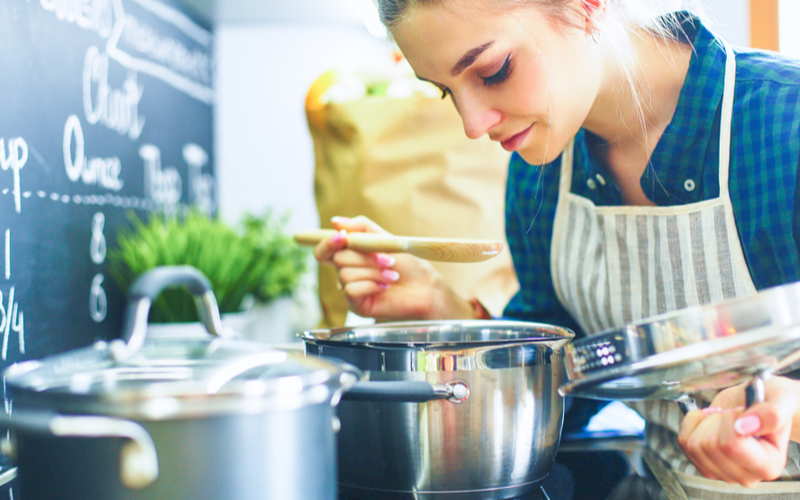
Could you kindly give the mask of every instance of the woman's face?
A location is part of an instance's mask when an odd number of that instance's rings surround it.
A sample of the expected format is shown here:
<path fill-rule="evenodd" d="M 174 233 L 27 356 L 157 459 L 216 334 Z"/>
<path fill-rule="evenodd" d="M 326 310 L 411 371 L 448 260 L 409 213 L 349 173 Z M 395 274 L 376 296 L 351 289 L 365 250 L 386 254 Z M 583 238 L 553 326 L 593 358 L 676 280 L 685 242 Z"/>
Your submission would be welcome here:
<path fill-rule="evenodd" d="M 602 78 L 600 50 L 583 29 L 560 24 L 534 6 L 501 9 L 492 5 L 491 0 L 477 0 L 470 2 L 448 2 L 438 5 L 416 7 L 408 13 L 407 18 L 393 30 L 395 40 L 419 78 L 432 82 L 450 94 L 462 119 L 466 135 L 473 139 L 486 134 L 509 151 L 518 151 L 527 162 L 534 164 L 548 163 L 557 157 L 584 122 L 598 93 Z M 574 0 L 580 8 L 582 0 Z"/>

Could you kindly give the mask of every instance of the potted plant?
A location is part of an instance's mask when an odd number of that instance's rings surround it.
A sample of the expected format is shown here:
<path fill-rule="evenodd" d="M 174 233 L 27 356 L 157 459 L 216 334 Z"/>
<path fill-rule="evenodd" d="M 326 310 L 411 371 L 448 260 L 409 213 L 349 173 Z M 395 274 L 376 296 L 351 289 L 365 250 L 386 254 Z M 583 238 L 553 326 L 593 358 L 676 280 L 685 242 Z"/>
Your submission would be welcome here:
<path fill-rule="evenodd" d="M 236 228 L 230 226 L 217 217 L 210 217 L 194 210 L 182 216 L 153 215 L 145 222 L 134 215 L 130 216 L 132 228 L 122 230 L 117 236 L 117 248 L 109 253 L 109 273 L 124 291 L 139 275 L 155 267 L 173 265 L 192 265 L 208 277 L 224 318 L 235 314 L 239 321 L 229 326 L 249 336 L 254 336 L 246 311 L 253 308 L 259 309 L 283 297 L 291 297 L 306 270 L 308 250 L 299 246 L 284 231 L 287 216 L 277 217 L 270 209 L 260 215 L 246 214 Z M 154 303 L 150 312 L 150 323 L 185 323 L 198 321 L 197 308 L 191 295 L 184 289 L 172 289 L 164 292 Z M 278 338 L 285 338 L 288 332 L 262 332 L 257 336 L 267 340 L 271 334 Z M 282 328 L 292 328 L 284 318 Z"/>

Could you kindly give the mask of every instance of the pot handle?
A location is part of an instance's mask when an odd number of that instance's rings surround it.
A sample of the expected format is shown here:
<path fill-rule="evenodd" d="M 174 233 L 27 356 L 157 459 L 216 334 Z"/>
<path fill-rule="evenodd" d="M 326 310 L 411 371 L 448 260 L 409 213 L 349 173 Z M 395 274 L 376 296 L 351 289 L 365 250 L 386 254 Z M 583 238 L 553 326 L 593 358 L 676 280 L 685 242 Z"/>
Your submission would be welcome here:
<path fill-rule="evenodd" d="M 120 457 L 120 475 L 123 485 L 130 489 L 140 489 L 148 486 L 156 480 L 159 473 L 157 453 L 152 439 L 149 434 L 141 425 L 127 420 L 96 416 L 67 416 L 46 412 L 36 412 L 15 410 L 12 416 L 0 416 L 0 423 L 14 429 L 62 437 L 113 438 L 123 438 L 129 440 L 123 446 Z M 6 441 L 3 445 L 3 451 L 13 459 L 14 449 L 13 441 Z"/>
<path fill-rule="evenodd" d="M 163 290 L 180 285 L 184 286 L 194 295 L 201 320 L 209 332 L 220 337 L 229 337 L 230 333 L 223 328 L 217 302 L 208 279 L 196 268 L 189 266 L 165 266 L 151 270 L 141 276 L 130 286 L 128 304 L 126 308 L 122 341 L 113 341 L 110 346 L 115 359 L 119 361 L 126 359 L 139 350 L 143 344 L 146 336 L 148 315 L 152 304 Z"/>
<path fill-rule="evenodd" d="M 469 398 L 470 392 L 468 385 L 462 381 L 452 381 L 445 384 L 433 384 L 423 381 L 365 381 L 357 383 L 342 395 L 342 400 L 382 402 L 410 402 L 421 403 L 444 398 L 453 403 L 461 403 Z"/>
<path fill-rule="evenodd" d="M 772 375 L 772 370 L 763 370 L 755 375 L 745 389 L 746 409 L 758 403 L 763 403 L 765 399 L 765 381 Z M 689 411 L 698 410 L 699 406 L 696 402 L 694 398 L 688 395 L 682 395 L 674 400 L 679 404 L 683 414 L 687 414 Z"/>

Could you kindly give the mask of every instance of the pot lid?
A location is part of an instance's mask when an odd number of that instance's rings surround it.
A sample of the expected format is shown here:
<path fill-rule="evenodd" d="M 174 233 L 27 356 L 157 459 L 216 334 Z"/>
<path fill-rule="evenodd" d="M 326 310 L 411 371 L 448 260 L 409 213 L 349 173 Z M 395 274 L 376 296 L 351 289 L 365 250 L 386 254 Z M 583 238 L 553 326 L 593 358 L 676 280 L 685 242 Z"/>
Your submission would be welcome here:
<path fill-rule="evenodd" d="M 196 269 L 180 267 L 158 269 L 143 276 L 132 288 L 125 340 L 99 341 L 92 346 L 38 360 L 11 365 L 5 372 L 6 382 L 15 401 L 48 406 L 60 411 L 109 414 L 150 419 L 158 419 L 226 413 L 254 413 L 277 409 L 295 408 L 327 402 L 336 404 L 342 392 L 357 381 L 359 373 L 354 367 L 273 349 L 264 344 L 235 339 L 221 328 L 215 300 L 206 279 Z M 203 333 L 193 337 L 164 336 L 146 339 L 148 305 L 161 290 L 176 283 L 186 285 L 200 300 L 207 329 L 218 334 Z"/>

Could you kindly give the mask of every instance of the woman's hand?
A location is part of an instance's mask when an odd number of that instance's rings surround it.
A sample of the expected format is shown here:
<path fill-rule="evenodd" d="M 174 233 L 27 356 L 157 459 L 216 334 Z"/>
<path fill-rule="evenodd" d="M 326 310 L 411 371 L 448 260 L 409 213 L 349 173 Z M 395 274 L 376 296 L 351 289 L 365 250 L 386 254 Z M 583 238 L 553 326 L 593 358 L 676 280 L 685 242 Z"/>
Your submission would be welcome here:
<path fill-rule="evenodd" d="M 756 404 L 745 410 L 745 386 L 741 385 L 721 391 L 707 409 L 689 412 L 684 418 L 678 440 L 687 456 L 703 476 L 749 487 L 754 486 L 760 482 L 777 479 L 786 465 L 788 441 L 800 441 L 800 382 L 781 377 L 774 377 L 766 382 L 764 403 Z"/>
<path fill-rule="evenodd" d="M 352 219 L 337 217 L 332 218 L 334 228 L 339 231 L 336 235 L 319 243 L 315 249 L 315 257 L 320 262 L 334 265 L 337 269 L 341 286 L 353 312 L 361 316 L 374 318 L 380 321 L 418 319 L 442 319 L 471 318 L 475 315 L 469 303 L 455 294 L 443 281 L 440 274 L 428 262 L 406 254 L 361 253 L 346 248 L 348 232 L 366 232 L 387 234 L 388 233 L 366 217 L 360 216 Z"/>

